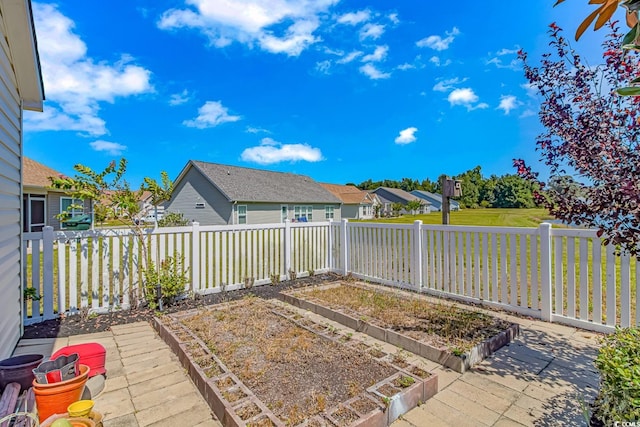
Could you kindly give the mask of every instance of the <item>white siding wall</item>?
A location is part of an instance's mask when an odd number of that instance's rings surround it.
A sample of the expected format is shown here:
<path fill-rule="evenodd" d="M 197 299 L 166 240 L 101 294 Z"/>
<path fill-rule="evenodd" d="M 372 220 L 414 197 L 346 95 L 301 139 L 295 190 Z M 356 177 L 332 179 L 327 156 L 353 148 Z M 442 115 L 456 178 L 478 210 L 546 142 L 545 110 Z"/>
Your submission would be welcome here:
<path fill-rule="evenodd" d="M 6 32 L 0 16 L 0 273 L 0 360 L 10 356 L 21 334 L 21 213 L 21 109 L 14 72 L 10 60 L 9 49 L 6 39 Z"/>

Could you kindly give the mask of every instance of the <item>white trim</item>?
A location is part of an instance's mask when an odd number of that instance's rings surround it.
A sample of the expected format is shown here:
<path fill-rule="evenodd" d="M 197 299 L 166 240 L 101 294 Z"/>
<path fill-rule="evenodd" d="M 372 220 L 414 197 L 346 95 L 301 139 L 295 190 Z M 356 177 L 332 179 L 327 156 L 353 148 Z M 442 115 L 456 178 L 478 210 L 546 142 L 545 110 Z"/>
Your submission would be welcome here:
<path fill-rule="evenodd" d="M 3 21 L 7 39 L 11 54 L 12 63 L 14 67 L 18 90 L 22 103 L 22 108 L 35 111 L 43 111 L 44 92 L 31 9 L 31 0 L 0 0 L 0 14 Z"/>

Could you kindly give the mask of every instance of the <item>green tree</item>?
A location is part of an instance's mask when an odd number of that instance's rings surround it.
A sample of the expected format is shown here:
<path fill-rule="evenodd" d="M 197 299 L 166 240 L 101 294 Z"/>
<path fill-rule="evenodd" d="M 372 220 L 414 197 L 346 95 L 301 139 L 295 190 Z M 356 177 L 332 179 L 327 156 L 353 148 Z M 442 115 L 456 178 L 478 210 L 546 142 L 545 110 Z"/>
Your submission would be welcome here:
<path fill-rule="evenodd" d="M 524 179 L 515 175 L 505 175 L 497 179 L 494 191 L 495 202 L 494 203 L 494 207 L 501 208 L 531 208 L 535 206 L 535 204 L 533 196 L 532 185 Z"/>
<path fill-rule="evenodd" d="M 139 190 L 132 190 L 129 184 L 124 178 L 127 166 L 127 160 L 123 157 L 119 162 L 113 161 L 101 172 L 97 172 L 88 167 L 81 164 L 74 165 L 74 170 L 78 173 L 72 177 L 51 177 L 51 188 L 62 190 L 73 199 L 101 201 L 107 209 L 107 214 L 111 214 L 117 209 L 129 219 L 123 225 L 127 225 L 138 242 L 142 252 L 142 270 L 147 271 L 151 259 L 149 250 L 144 237 L 143 224 L 137 224 L 130 220 L 140 212 L 140 202 L 143 191 L 148 191 L 152 192 L 152 202 L 158 203 L 169 198 L 173 187 L 166 173 L 162 172 L 162 183 L 158 184 L 154 179 L 146 177 Z M 135 308 L 141 296 L 132 294 L 130 298 Z"/>
<path fill-rule="evenodd" d="M 404 207 L 403 203 L 395 202 L 391 205 L 392 212 L 394 216 L 399 216 L 400 214 L 400 212 Z"/>
<path fill-rule="evenodd" d="M 405 206 L 406 210 L 414 214 L 421 209 L 421 207 L 425 204 L 420 200 L 412 200 L 407 202 Z"/>

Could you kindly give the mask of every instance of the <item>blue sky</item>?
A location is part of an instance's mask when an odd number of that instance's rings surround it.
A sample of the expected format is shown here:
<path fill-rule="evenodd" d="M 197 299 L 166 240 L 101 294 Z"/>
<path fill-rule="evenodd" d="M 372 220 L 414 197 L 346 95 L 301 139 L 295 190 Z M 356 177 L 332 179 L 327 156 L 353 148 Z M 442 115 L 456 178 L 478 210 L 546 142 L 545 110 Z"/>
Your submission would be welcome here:
<path fill-rule="evenodd" d="M 479 165 L 485 175 L 513 173 L 512 158 L 523 157 L 538 166 L 534 139 L 541 130 L 537 116 L 538 100 L 528 90 L 515 52 L 522 47 L 534 63 L 548 50 L 546 30 L 555 20 L 571 38 L 579 22 L 592 10 L 585 0 L 570 0 L 553 9 L 554 0 L 511 2 L 499 0 L 445 2 L 423 1 L 294 0 L 114 0 L 106 2 L 33 2 L 33 8 L 47 100 L 44 113 L 25 112 L 24 154 L 66 174 L 73 174 L 73 164 L 80 163 L 102 170 L 111 160 L 126 156 L 129 162 L 128 179 L 137 186 L 145 175 L 158 178 L 163 169 L 174 179 L 189 159 L 305 174 L 321 182 L 358 183 L 366 179 L 436 178 L 443 173 L 454 175 Z M 594 63 L 598 63 L 602 35 L 588 31 L 575 47 Z"/>

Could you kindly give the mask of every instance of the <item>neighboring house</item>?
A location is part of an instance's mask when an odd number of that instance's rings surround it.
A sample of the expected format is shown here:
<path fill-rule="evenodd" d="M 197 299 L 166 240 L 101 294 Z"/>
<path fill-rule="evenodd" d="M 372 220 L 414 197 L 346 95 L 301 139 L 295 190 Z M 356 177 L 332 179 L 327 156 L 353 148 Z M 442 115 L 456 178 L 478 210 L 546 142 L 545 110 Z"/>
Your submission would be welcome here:
<path fill-rule="evenodd" d="M 22 149 L 23 131 L 22 127 L 24 110 L 43 111 L 44 94 L 31 9 L 30 0 L 14 0 L 0 2 L 0 184 L 0 279 L 0 361 L 10 356 L 22 333 L 22 274 L 23 270 L 22 247 Z"/>
<path fill-rule="evenodd" d="M 152 202 L 152 193 L 149 191 L 144 191 L 141 196 L 141 201 L 139 202 L 140 208 L 140 217 L 151 216 L 155 216 L 155 208 Z M 164 214 L 165 210 L 164 203 L 162 203 L 157 206 L 157 210 L 158 218 L 161 219 Z"/>
<path fill-rule="evenodd" d="M 62 212 L 69 212 L 72 217 L 86 213 L 90 214 L 92 206 L 90 201 L 75 200 L 67 195 L 62 191 L 50 188 L 51 182 L 50 177 L 58 177 L 63 175 L 47 166 L 32 159 L 23 156 L 23 232 L 39 232 L 45 225 L 52 226 L 55 230 L 64 229 L 58 216 Z M 71 206 L 84 206 L 84 209 L 75 208 Z"/>
<path fill-rule="evenodd" d="M 354 219 L 374 219 L 376 206 L 380 205 L 380 201 L 377 195 L 368 192 L 351 185 L 341 185 L 320 183 L 320 185 L 341 200 L 341 218 Z"/>
<path fill-rule="evenodd" d="M 280 223 L 287 219 L 293 222 L 314 222 L 330 220 L 340 220 L 340 200 L 326 190 L 319 184 L 307 176 L 196 161 L 190 160 L 174 182 L 174 190 L 171 200 L 165 204 L 166 211 L 182 213 L 186 219 L 198 222 L 203 225 Z"/>
<path fill-rule="evenodd" d="M 401 189 L 384 187 L 379 187 L 371 192 L 375 193 L 379 197 L 381 204 L 381 215 L 388 216 L 392 214 L 392 207 L 393 203 L 399 203 L 406 206 L 407 202 L 418 200 L 422 202 L 421 208 L 415 212 L 410 212 L 406 209 L 403 208 L 400 212 L 402 214 L 425 214 L 430 212 L 430 204 L 426 201 L 415 196 Z"/>
<path fill-rule="evenodd" d="M 441 194 L 433 193 L 425 191 L 419 190 L 414 190 L 410 193 L 431 204 L 431 209 L 435 211 L 441 211 L 442 207 L 442 198 Z M 456 211 L 460 210 L 460 206 L 458 202 L 449 198 L 450 208 L 451 211 Z"/>

